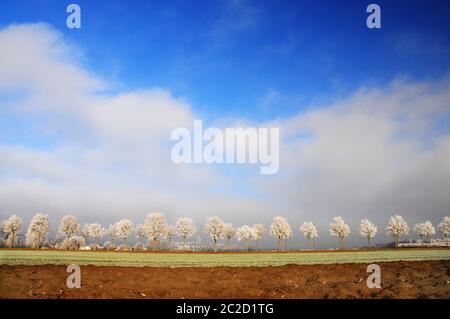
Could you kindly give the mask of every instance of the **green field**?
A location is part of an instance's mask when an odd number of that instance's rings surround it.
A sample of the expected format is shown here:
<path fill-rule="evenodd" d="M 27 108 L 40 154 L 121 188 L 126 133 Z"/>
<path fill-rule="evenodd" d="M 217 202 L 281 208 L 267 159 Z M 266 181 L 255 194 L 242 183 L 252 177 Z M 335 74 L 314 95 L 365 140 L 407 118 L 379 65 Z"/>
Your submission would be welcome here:
<path fill-rule="evenodd" d="M 136 266 L 175 267 L 192 266 L 196 267 L 227 266 L 279 266 L 289 264 L 318 264 L 347 263 L 351 262 L 362 263 L 405 260 L 450 260 L 450 249 L 420 249 L 402 250 L 393 250 L 355 251 L 333 252 L 302 252 L 280 253 L 252 253 L 248 254 L 238 253 L 147 253 L 119 252 L 92 252 L 70 251 L 41 251 L 19 250 L 0 250 L 0 264 L 16 265 L 69 264 L 109 266 Z"/>

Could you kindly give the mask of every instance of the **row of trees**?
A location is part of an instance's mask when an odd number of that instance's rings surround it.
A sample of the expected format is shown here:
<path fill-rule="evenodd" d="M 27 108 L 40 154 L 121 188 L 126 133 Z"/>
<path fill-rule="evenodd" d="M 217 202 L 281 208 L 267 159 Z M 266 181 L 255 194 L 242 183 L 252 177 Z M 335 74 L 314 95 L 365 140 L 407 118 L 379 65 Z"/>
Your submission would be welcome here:
<path fill-rule="evenodd" d="M 176 235 L 183 239 L 184 248 L 188 239 L 196 235 L 197 230 L 192 219 L 185 217 L 179 218 L 174 225 L 169 225 L 166 221 L 164 214 L 160 213 L 149 213 L 142 224 L 134 225 L 130 219 L 122 219 L 114 224 L 109 225 L 107 229 L 98 223 L 87 223 L 82 229 L 74 215 L 66 215 L 61 219 L 58 231 L 64 238 L 59 247 L 65 249 L 79 248 L 93 239 L 98 247 L 103 236 L 110 236 L 110 241 L 104 243 L 105 247 L 115 247 L 118 240 L 122 239 L 122 244 L 126 245 L 128 239 L 134 232 L 139 244 L 143 246 L 146 238 L 151 244 L 154 252 L 158 247 L 160 239 L 166 239 L 170 242 Z M 244 225 L 236 229 L 231 223 L 227 223 L 217 216 L 208 217 L 204 226 L 204 232 L 212 239 L 214 251 L 217 251 L 218 240 L 226 239 L 228 249 L 231 238 L 235 238 L 245 243 L 245 250 L 248 251 L 249 241 L 254 240 L 256 244 L 256 249 L 259 249 L 259 242 L 265 234 L 266 230 L 263 224 L 256 224 L 252 226 Z M 50 225 L 48 216 L 42 213 L 38 213 L 32 218 L 26 233 L 26 245 L 38 249 L 42 247 L 50 230 Z M 293 234 L 292 228 L 285 217 L 276 216 L 269 228 L 269 235 L 277 239 L 278 250 L 281 250 L 282 240 L 287 251 L 287 241 Z M 390 218 L 385 232 L 392 237 L 397 248 L 399 243 L 401 236 L 410 234 L 407 222 L 399 214 Z M 9 219 L 2 221 L 0 229 L 5 233 L 8 247 L 14 247 L 17 235 L 21 230 L 23 222 L 20 217 L 13 215 Z M 344 248 L 344 238 L 350 234 L 350 228 L 341 217 L 334 217 L 330 225 L 329 234 L 339 238 L 339 249 Z M 372 247 L 372 240 L 378 233 L 378 227 L 367 219 L 363 219 L 360 224 L 359 231 L 362 237 L 367 238 L 369 247 Z M 312 222 L 305 222 L 300 225 L 299 229 L 308 240 L 308 248 L 315 249 L 315 241 L 318 236 L 318 230 Z M 436 229 L 430 221 L 414 225 L 414 229 L 422 240 L 428 241 L 430 237 L 436 233 Z M 448 246 L 448 236 L 450 232 L 450 217 L 446 216 L 438 226 L 438 230 L 442 233 Z"/>

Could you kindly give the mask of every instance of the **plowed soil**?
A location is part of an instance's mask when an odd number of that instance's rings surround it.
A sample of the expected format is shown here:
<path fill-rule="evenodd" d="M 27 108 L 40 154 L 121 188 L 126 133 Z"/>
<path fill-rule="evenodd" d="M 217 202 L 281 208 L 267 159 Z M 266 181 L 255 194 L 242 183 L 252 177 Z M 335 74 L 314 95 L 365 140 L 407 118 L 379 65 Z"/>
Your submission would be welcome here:
<path fill-rule="evenodd" d="M 437 261 L 389 262 L 378 263 L 381 268 L 381 289 L 367 287 L 367 264 L 297 265 L 289 265 L 277 267 L 189 267 L 183 268 L 143 267 L 117 267 L 81 266 L 81 288 L 67 289 L 66 282 L 68 275 L 65 266 L 50 265 L 36 266 L 12 266 L 0 265 L 0 298 L 176 298 L 343 298 L 450 298 L 450 260 Z"/>

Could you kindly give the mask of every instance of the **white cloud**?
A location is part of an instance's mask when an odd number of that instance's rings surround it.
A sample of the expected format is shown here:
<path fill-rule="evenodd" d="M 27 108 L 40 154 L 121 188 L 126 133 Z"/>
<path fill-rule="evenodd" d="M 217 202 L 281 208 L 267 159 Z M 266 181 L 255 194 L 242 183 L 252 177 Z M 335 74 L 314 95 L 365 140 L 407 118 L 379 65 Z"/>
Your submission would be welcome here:
<path fill-rule="evenodd" d="M 152 197 L 161 188 L 169 192 L 170 201 L 176 200 L 177 195 L 183 196 L 183 189 L 189 188 L 193 191 L 204 188 L 204 184 L 215 185 L 220 181 L 208 167 L 187 167 L 173 165 L 170 160 L 170 132 L 174 127 L 191 125 L 194 117 L 190 106 L 181 100 L 173 98 L 169 93 L 157 88 L 114 95 L 103 94 L 98 83 L 105 83 L 91 75 L 80 66 L 59 33 L 44 24 L 32 25 L 21 25 L 9 27 L 0 32 L 0 48 L 3 53 L 0 66 L 0 90 L 22 90 L 24 98 L 18 100 L 15 107 L 1 110 L 19 123 L 25 118 L 34 121 L 40 132 L 46 132 L 51 146 L 43 149 L 25 145 L 0 145 L 1 166 L 7 168 L 2 183 L 15 177 L 23 183 L 30 180 L 30 188 L 24 187 L 22 192 L 37 198 L 39 202 L 54 201 L 49 185 L 59 185 L 59 189 L 54 189 L 56 195 L 68 185 L 71 192 L 58 197 L 79 199 L 82 194 L 100 205 L 95 209 L 107 211 L 107 205 L 99 203 L 96 198 L 100 191 L 105 194 L 111 189 L 111 197 L 127 202 L 136 196 L 136 188 L 147 195 L 146 210 L 159 209 L 159 202 L 152 204 Z M 18 202 L 9 197 L 4 201 L 5 209 L 14 210 Z M 18 49 L 22 54 L 13 55 Z"/>
<path fill-rule="evenodd" d="M 450 115 L 450 89 L 448 77 L 437 81 L 422 83 L 395 81 L 384 89 L 363 89 L 345 99 L 318 110 L 306 112 L 280 122 L 284 143 L 280 166 L 281 173 L 264 186 L 267 193 L 284 200 L 292 207 L 298 208 L 298 219 L 305 220 L 314 218 L 324 227 L 333 215 L 343 215 L 356 226 L 361 218 L 369 217 L 383 226 L 387 217 L 395 212 L 403 214 L 407 219 L 419 220 L 433 217 L 435 222 L 450 211 L 450 199 L 446 190 L 450 189 L 450 150 L 448 144 L 450 139 L 449 128 L 438 129 L 438 122 Z"/>

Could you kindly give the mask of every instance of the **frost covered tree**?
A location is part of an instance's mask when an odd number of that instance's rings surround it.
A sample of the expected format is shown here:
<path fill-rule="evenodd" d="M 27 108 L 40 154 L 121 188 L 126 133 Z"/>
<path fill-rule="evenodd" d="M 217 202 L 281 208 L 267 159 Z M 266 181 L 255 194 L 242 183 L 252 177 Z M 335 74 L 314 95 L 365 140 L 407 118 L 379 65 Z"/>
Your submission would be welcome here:
<path fill-rule="evenodd" d="M 7 237 L 7 245 L 11 248 L 12 248 L 15 242 L 16 237 L 22 226 L 23 222 L 21 218 L 15 215 L 12 215 L 11 217 L 3 222 L 2 223 L 2 228 Z"/>
<path fill-rule="evenodd" d="M 90 230 L 90 224 L 86 223 L 83 227 L 81 231 L 81 234 L 82 236 L 85 240 L 88 245 L 89 239 L 90 237 L 91 239 Z"/>
<path fill-rule="evenodd" d="M 46 237 L 50 230 L 50 224 L 48 219 L 48 215 L 41 213 L 37 213 L 33 218 L 30 223 L 26 235 L 26 244 L 31 247 L 40 249 L 43 245 Z"/>
<path fill-rule="evenodd" d="M 245 243 L 245 251 L 248 252 L 248 241 L 251 240 L 255 240 L 257 236 L 257 230 L 254 228 L 247 225 L 242 225 L 244 226 L 239 227 L 236 232 L 236 236 L 239 241 L 243 240 Z"/>
<path fill-rule="evenodd" d="M 183 239 L 183 248 L 187 247 L 186 246 L 186 242 L 187 238 L 190 238 L 196 235 L 197 230 L 192 219 L 184 217 L 182 217 L 177 220 L 176 225 L 176 229 L 178 236 L 182 237 Z"/>
<path fill-rule="evenodd" d="M 168 226 L 167 222 L 166 222 L 164 214 L 155 212 L 153 212 L 148 214 L 145 220 L 144 225 L 147 236 L 152 243 L 152 249 L 155 253 L 157 246 L 158 242 L 160 238 L 164 238 L 167 234 L 167 230 Z"/>
<path fill-rule="evenodd" d="M 101 224 L 97 223 L 92 223 L 87 225 L 89 225 L 89 237 L 94 238 L 96 241 L 96 246 L 99 247 L 101 238 L 106 234 L 106 230 L 103 228 Z"/>
<path fill-rule="evenodd" d="M 292 229 L 289 224 L 286 218 L 279 216 L 275 216 L 277 217 L 274 217 L 273 221 L 270 227 L 269 234 L 273 237 L 277 239 L 278 239 L 278 251 L 282 250 L 281 249 L 281 240 L 285 240 L 285 249 L 287 252 L 287 239 L 293 234 Z"/>
<path fill-rule="evenodd" d="M 425 235 L 427 243 L 428 242 L 430 242 L 430 236 L 431 236 L 436 234 L 436 230 L 433 224 L 429 221 L 425 221 L 423 224 L 423 232 Z"/>
<path fill-rule="evenodd" d="M 137 224 L 135 227 L 135 232 L 136 238 L 138 241 L 138 243 L 142 243 L 140 244 L 144 245 L 144 243 L 146 235 L 145 228 L 143 224 Z"/>
<path fill-rule="evenodd" d="M 75 235 L 69 238 L 65 238 L 60 245 L 59 249 L 66 249 L 75 250 L 79 250 L 81 246 L 82 247 L 86 245 L 86 241 L 84 237 Z"/>
<path fill-rule="evenodd" d="M 335 236 L 339 238 L 339 248 L 342 249 L 344 248 L 344 238 L 350 234 L 350 227 L 345 222 L 342 217 L 338 216 L 339 217 L 334 217 L 331 223 L 330 224 L 330 235 Z"/>
<path fill-rule="evenodd" d="M 304 237 L 308 239 L 308 249 L 315 249 L 315 238 L 319 237 L 318 236 L 318 232 L 317 229 L 313 223 L 311 222 L 303 222 L 301 226 L 300 227 L 300 231 L 303 233 Z M 313 243 L 313 245 L 311 245 L 311 240 Z"/>
<path fill-rule="evenodd" d="M 422 243 L 423 241 L 423 237 L 425 237 L 427 243 L 429 240 L 429 236 L 434 235 L 436 232 L 435 228 L 430 221 L 427 221 L 423 223 L 419 223 L 414 226 L 414 231 L 420 236 L 421 240 Z"/>
<path fill-rule="evenodd" d="M 398 215 L 394 215 L 396 216 L 391 216 L 387 227 L 386 228 L 386 232 L 387 234 L 392 236 L 394 240 L 396 248 L 397 247 L 398 247 L 401 235 L 408 235 L 409 233 L 409 228 L 406 221 L 404 220 L 402 216 Z"/>
<path fill-rule="evenodd" d="M 165 237 L 167 238 L 168 242 L 168 248 L 170 249 L 172 245 L 172 242 L 173 238 L 178 234 L 176 226 L 170 225 L 168 225 L 167 228 Z"/>
<path fill-rule="evenodd" d="M 72 236 L 80 230 L 80 226 L 77 221 L 75 217 L 72 215 L 67 215 L 62 218 L 58 229 L 61 234 L 65 235 L 67 239 L 67 243 L 70 241 L 70 237 Z M 66 249 L 68 249 L 69 248 L 67 244 L 66 243 Z"/>
<path fill-rule="evenodd" d="M 438 224 L 438 229 L 440 233 L 442 233 L 445 239 L 447 247 L 448 245 L 449 247 L 449 242 L 448 237 L 450 233 L 450 217 L 448 216 L 444 216 L 442 222 Z"/>
<path fill-rule="evenodd" d="M 224 226 L 224 236 L 227 241 L 226 247 L 227 249 L 229 248 L 229 244 L 232 237 L 233 238 L 236 234 L 236 230 L 232 224 L 230 223 L 226 223 Z"/>
<path fill-rule="evenodd" d="M 259 248 L 259 243 L 261 239 L 262 239 L 265 234 L 266 231 L 264 225 L 260 223 L 259 224 L 255 224 L 251 227 L 254 228 L 256 232 L 255 231 L 255 236 L 254 240 L 256 241 L 256 250 L 260 249 Z"/>
<path fill-rule="evenodd" d="M 214 217 L 208 217 L 205 225 L 204 226 L 204 232 L 213 240 L 214 246 L 214 250 L 216 253 L 217 249 L 217 241 L 225 237 L 224 236 L 225 225 L 224 221 L 217 216 L 212 216 Z"/>
<path fill-rule="evenodd" d="M 85 239 L 87 245 L 89 243 L 89 239 L 91 238 L 95 239 L 96 244 L 98 247 L 100 243 L 100 239 L 108 232 L 98 223 L 86 223 L 83 227 L 81 233 L 81 234 Z"/>
<path fill-rule="evenodd" d="M 86 242 L 84 238 L 82 236 L 74 235 L 76 236 L 72 236 L 69 241 L 69 245 L 70 249 L 80 250 L 80 247 L 86 246 Z"/>
<path fill-rule="evenodd" d="M 368 240 L 368 245 L 370 249 L 371 247 L 371 240 L 377 233 L 377 226 L 367 219 L 362 219 L 360 225 L 360 232 L 361 236 L 366 237 Z"/>
<path fill-rule="evenodd" d="M 111 248 L 115 248 L 116 244 L 116 240 L 120 237 L 118 227 L 118 223 L 114 223 L 116 224 L 110 224 L 108 229 L 107 233 L 111 240 L 110 242 L 111 244 Z"/>
<path fill-rule="evenodd" d="M 131 220 L 127 219 L 121 219 L 121 220 L 117 222 L 117 227 L 118 237 L 123 239 L 123 245 L 126 245 L 126 241 L 127 239 L 133 231 L 133 223 Z"/>

